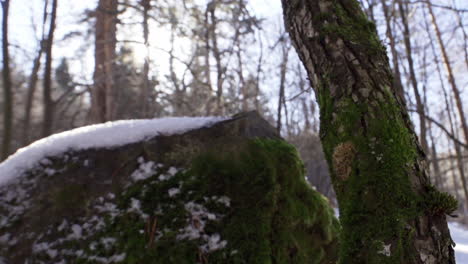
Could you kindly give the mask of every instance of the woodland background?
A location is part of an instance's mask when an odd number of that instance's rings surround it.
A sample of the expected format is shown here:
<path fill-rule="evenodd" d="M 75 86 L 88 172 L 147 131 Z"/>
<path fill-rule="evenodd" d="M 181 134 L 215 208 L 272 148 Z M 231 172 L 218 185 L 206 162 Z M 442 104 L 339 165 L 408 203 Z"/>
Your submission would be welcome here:
<path fill-rule="evenodd" d="M 282 136 L 297 147 L 304 161 L 309 181 L 332 202 L 336 203 L 319 137 L 319 110 L 305 72 L 284 29 L 279 1 L 255 0 L 93 0 L 85 1 L 63 0 L 2 0 L 2 81 L 0 85 L 0 106 L 3 112 L 0 120 L 1 160 L 30 143 L 48 135 L 85 125 L 121 119 L 150 118 L 168 116 L 232 115 L 242 111 L 257 110 L 275 126 Z M 374 23 L 387 50 L 397 84 L 403 94 L 420 140 L 430 162 L 431 182 L 441 190 L 452 193 L 460 202 L 457 219 L 467 221 L 468 207 L 467 159 L 468 155 L 468 122 L 466 118 L 466 106 L 468 79 L 468 3 L 461 0 L 360 0 L 368 16 Z"/>

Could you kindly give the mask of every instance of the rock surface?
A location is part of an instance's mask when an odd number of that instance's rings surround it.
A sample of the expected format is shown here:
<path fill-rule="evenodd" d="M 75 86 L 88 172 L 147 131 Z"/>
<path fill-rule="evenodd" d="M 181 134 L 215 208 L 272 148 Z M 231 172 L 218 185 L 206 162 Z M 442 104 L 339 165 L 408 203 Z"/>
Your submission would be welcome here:
<path fill-rule="evenodd" d="M 110 149 L 92 149 L 66 153 L 45 159 L 42 163 L 18 179 L 0 187 L 0 264 L 33 263 L 283 263 L 335 263 L 339 225 L 324 197 L 312 189 L 304 179 L 303 166 L 294 148 L 281 139 L 272 127 L 255 112 L 248 112 L 211 126 L 194 130 L 178 135 L 159 135 L 147 140 Z"/>

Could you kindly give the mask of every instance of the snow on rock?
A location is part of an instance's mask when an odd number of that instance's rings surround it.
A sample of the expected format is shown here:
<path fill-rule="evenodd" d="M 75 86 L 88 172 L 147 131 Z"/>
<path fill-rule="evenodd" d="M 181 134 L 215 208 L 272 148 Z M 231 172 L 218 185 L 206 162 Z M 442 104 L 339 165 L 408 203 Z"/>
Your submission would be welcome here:
<path fill-rule="evenodd" d="M 68 151 L 75 151 L 96 148 L 107 148 L 120 146 L 144 140 L 159 135 L 167 135 L 180 134 L 198 128 L 210 126 L 220 121 L 227 120 L 223 117 L 172 117 L 168 118 L 139 120 L 125 120 L 110 122 L 82 127 L 53 135 L 37 141 L 26 147 L 20 149 L 0 165 L 0 186 L 14 179 L 26 171 L 41 163 L 49 161 L 46 157 L 50 157 L 57 156 Z"/>

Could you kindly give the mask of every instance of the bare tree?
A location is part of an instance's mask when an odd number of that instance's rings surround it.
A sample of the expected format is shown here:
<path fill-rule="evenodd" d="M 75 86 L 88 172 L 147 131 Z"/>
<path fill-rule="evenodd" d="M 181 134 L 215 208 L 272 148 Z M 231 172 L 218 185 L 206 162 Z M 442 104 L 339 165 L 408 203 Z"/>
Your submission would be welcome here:
<path fill-rule="evenodd" d="M 461 97 L 460 92 L 455 81 L 455 79 L 452 68 L 446 49 L 444 42 L 443 42 L 441 33 L 435 16 L 430 1 L 426 0 L 427 5 L 428 9 L 432 22 L 433 27 L 436 34 L 437 39 L 442 56 L 443 62 L 446 69 L 447 73 L 448 80 L 451 87 L 454 95 L 457 108 L 460 117 L 463 133 L 465 138 L 465 142 L 468 143 L 468 124 L 466 120 L 466 117 L 464 113 L 463 103 Z"/>
<path fill-rule="evenodd" d="M 43 115 L 42 132 L 42 136 L 45 137 L 51 134 L 53 127 L 53 114 L 54 103 L 52 97 L 52 58 L 52 52 L 54 33 L 56 26 L 57 2 L 59 0 L 52 0 L 52 8 L 47 39 L 45 43 L 45 56 L 46 54 L 45 63 L 44 77 L 43 88 Z"/>
<path fill-rule="evenodd" d="M 33 64 L 27 87 L 27 91 L 25 109 L 23 124 L 22 141 L 22 145 L 27 145 L 30 141 L 30 133 L 31 113 L 33 106 L 34 97 L 37 85 L 38 75 L 40 68 L 42 55 L 44 51 L 46 39 L 45 33 L 48 14 L 47 10 L 48 6 L 48 0 L 44 0 L 44 4 L 42 20 L 41 36 L 38 42 L 38 47 L 37 54 L 33 61 Z"/>
<path fill-rule="evenodd" d="M 10 60 L 9 53 L 8 30 L 8 26 L 9 4 L 10 4 L 9 0 L 1 0 L 2 8 L 2 42 L 3 68 L 2 72 L 3 76 L 4 104 L 4 111 L 3 115 L 4 125 L 1 156 L 0 161 L 6 159 L 10 153 L 10 149 L 12 137 L 13 117 L 13 105 L 12 88 L 11 79 Z"/>
<path fill-rule="evenodd" d="M 286 79 L 287 69 L 289 57 L 289 53 L 291 46 L 289 43 L 289 39 L 287 39 L 284 32 L 282 32 L 279 39 L 277 43 L 281 49 L 281 58 L 279 70 L 280 71 L 280 75 L 279 92 L 277 110 L 277 123 L 276 128 L 279 134 L 282 128 L 282 113 L 285 103 L 285 93 Z M 287 119 L 287 116 L 284 118 Z"/>

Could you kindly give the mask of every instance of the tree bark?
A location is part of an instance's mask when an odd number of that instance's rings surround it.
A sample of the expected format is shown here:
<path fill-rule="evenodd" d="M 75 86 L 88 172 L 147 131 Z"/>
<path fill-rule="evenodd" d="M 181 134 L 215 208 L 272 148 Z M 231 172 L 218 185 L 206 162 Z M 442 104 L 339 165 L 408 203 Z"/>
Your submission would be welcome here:
<path fill-rule="evenodd" d="M 52 52 L 54 33 L 56 26 L 57 0 L 52 0 L 52 9 L 49 27 L 49 30 L 46 42 L 45 53 L 45 68 L 44 72 L 43 93 L 43 112 L 42 135 L 44 137 L 49 136 L 52 132 L 53 121 L 54 103 L 52 99 L 51 91 L 52 75 Z"/>
<path fill-rule="evenodd" d="M 115 58 L 116 40 L 117 9 L 118 5 L 117 0 L 99 0 L 98 6 L 96 12 L 95 53 L 94 86 L 91 93 L 91 122 L 96 123 L 103 122 L 115 119 L 115 99 L 116 93 L 114 87 L 114 78 L 113 71 Z"/>
<path fill-rule="evenodd" d="M 2 68 L 4 97 L 3 118 L 4 125 L 2 145 L 1 156 L 0 161 L 5 160 L 9 156 L 12 138 L 13 112 L 13 102 L 12 91 L 11 76 L 9 60 L 8 26 L 9 0 L 1 0 L 2 8 L 2 15 L 3 19 L 2 24 L 2 40 L 3 70 Z"/>
<path fill-rule="evenodd" d="M 429 183 L 426 158 L 413 129 L 409 116 L 395 87 L 385 50 L 378 38 L 374 24 L 369 22 L 355 0 L 282 0 L 285 23 L 301 60 L 305 67 L 317 96 L 320 108 L 321 122 L 320 135 L 339 204 L 342 229 L 340 245 L 340 263 L 455 263 L 451 239 L 446 220 L 446 214 L 453 212 L 457 206 L 456 200 L 447 194 L 439 192 Z"/>

